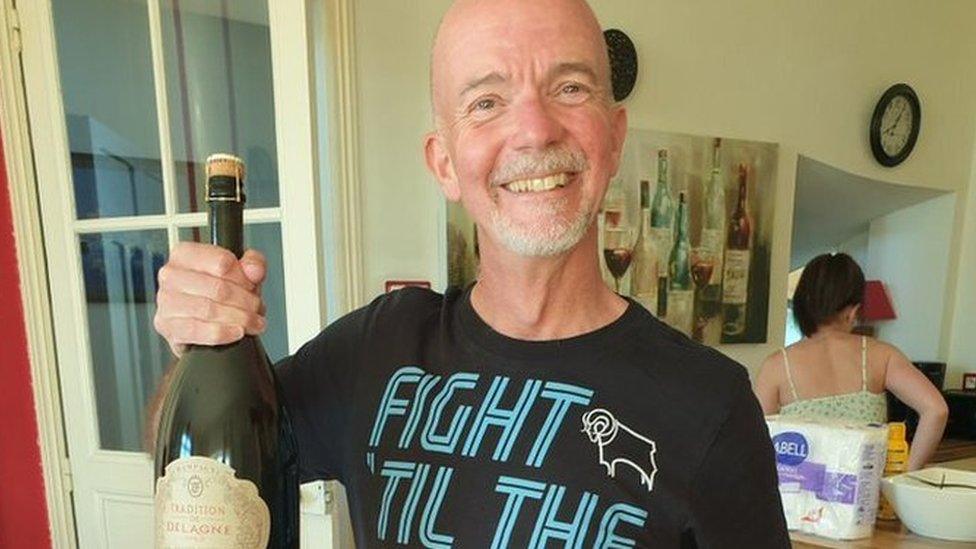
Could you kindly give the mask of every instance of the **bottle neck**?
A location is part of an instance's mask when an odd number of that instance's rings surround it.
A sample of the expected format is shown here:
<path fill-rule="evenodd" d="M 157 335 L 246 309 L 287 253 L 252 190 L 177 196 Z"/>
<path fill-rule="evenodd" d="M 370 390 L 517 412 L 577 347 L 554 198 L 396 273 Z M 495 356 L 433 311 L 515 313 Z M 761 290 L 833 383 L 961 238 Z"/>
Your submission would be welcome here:
<path fill-rule="evenodd" d="M 652 227 L 652 217 L 651 208 L 646 206 L 641 208 L 641 231 L 644 235 L 648 233 Z"/>
<path fill-rule="evenodd" d="M 677 231 L 677 240 L 681 241 L 687 238 L 688 229 L 687 208 L 686 203 L 682 202 L 679 206 L 678 210 Z"/>
<path fill-rule="evenodd" d="M 245 200 L 243 189 L 243 182 L 239 175 L 235 177 L 221 174 L 210 176 L 207 180 L 206 193 L 209 215 L 210 243 L 229 250 L 239 259 L 243 254 L 243 211 Z"/>
<path fill-rule="evenodd" d="M 243 254 L 243 203 L 230 201 L 224 202 L 209 202 L 209 217 L 210 243 L 230 251 L 239 259 Z"/>
<path fill-rule="evenodd" d="M 740 180 L 739 189 L 738 205 L 737 208 L 739 211 L 744 212 L 746 208 L 747 200 L 747 188 L 745 180 Z"/>

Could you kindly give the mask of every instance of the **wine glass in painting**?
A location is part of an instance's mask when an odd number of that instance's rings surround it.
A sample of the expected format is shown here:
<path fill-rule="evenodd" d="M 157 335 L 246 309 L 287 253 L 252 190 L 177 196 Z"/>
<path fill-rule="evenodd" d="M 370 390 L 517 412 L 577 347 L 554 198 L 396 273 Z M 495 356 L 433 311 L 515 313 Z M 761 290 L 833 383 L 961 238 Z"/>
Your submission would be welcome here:
<path fill-rule="evenodd" d="M 620 293 L 620 281 L 626 273 L 631 263 L 633 254 L 634 234 L 633 229 L 619 225 L 604 228 L 604 239 L 603 254 L 608 269 L 614 279 L 616 292 Z"/>
<path fill-rule="evenodd" d="M 696 291 L 693 337 L 696 341 L 703 341 L 704 335 L 704 329 L 707 325 L 714 312 L 709 310 L 710 308 L 704 306 L 703 291 L 709 283 L 716 264 L 715 250 L 707 247 L 694 247 L 691 251 L 691 272 Z"/>

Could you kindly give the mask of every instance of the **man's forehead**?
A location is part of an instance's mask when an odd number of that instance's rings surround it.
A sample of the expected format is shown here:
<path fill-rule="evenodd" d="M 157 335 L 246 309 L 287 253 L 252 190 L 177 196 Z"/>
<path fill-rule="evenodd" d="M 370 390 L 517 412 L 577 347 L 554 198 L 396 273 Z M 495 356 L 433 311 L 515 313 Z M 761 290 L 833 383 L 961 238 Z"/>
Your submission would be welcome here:
<path fill-rule="evenodd" d="M 574 36 L 587 41 L 602 40 L 602 32 L 594 14 L 584 0 L 457 0 L 445 15 L 438 29 L 434 45 L 435 53 L 439 50 L 451 51 L 456 46 L 473 40 L 481 44 L 503 44 L 519 35 L 558 31 L 561 36 Z"/>
<path fill-rule="evenodd" d="M 599 75 L 608 71 L 602 32 L 594 14 L 584 0 L 458 0 L 449 9 L 439 27 L 432 52 L 431 83 L 435 98 L 447 99 L 445 93 L 455 97 L 474 80 L 498 73 L 504 76 L 515 65 L 524 70 L 527 63 L 546 57 L 548 64 L 571 62 L 587 64 Z M 535 69 L 550 71 L 552 66 L 544 66 Z"/>
<path fill-rule="evenodd" d="M 594 82 L 600 78 L 598 72 L 593 63 L 585 60 L 575 61 L 557 61 L 556 61 L 543 68 L 545 78 L 556 78 L 571 75 L 577 75 Z M 486 86 L 511 83 L 512 75 L 506 70 L 491 70 L 485 73 L 480 73 L 475 70 L 465 72 L 465 74 L 471 74 L 475 76 L 460 78 L 457 83 L 461 85 L 459 96 L 463 96 L 469 91 Z"/>

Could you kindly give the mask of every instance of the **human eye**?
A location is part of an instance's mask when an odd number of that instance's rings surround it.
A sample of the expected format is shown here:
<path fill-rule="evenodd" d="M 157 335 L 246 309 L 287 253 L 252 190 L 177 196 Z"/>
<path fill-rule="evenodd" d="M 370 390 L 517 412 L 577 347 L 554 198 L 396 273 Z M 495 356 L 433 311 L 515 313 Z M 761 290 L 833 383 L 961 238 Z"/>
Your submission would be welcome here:
<path fill-rule="evenodd" d="M 481 97 L 471 103 L 468 110 L 473 113 L 484 113 L 489 112 L 496 108 L 498 103 L 496 99 L 491 97 Z"/>
<path fill-rule="evenodd" d="M 480 96 L 468 103 L 464 110 L 464 117 L 471 121 L 478 122 L 488 121 L 498 116 L 502 111 L 504 104 L 503 99 L 495 94 Z"/>
<path fill-rule="evenodd" d="M 561 92 L 565 94 L 574 94 L 583 91 L 582 86 L 577 83 L 567 83 L 562 87 Z"/>
<path fill-rule="evenodd" d="M 586 100 L 591 94 L 590 88 L 584 84 L 575 81 L 561 84 L 558 88 L 556 96 L 562 101 L 569 103 L 577 103 Z"/>

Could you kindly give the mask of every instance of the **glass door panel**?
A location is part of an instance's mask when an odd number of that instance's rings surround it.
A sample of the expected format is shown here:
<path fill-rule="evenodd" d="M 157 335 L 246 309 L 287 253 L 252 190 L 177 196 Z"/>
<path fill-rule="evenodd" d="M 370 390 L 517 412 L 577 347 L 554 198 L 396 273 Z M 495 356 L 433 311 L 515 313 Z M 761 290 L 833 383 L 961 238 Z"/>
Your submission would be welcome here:
<path fill-rule="evenodd" d="M 204 163 L 208 155 L 215 152 L 229 152 L 240 156 L 247 165 L 247 208 L 275 207 L 279 205 L 270 40 L 266 0 L 161 0 L 162 41 L 179 212 L 204 211 Z"/>
<path fill-rule="evenodd" d="M 317 247 L 315 183 L 308 56 L 305 0 L 31 0 L 17 3 L 24 26 L 23 68 L 36 170 L 67 443 L 79 547 L 151 547 L 152 471 L 150 456 L 143 452 L 147 406 L 163 373 L 173 360 L 167 345 L 153 330 L 158 271 L 179 239 L 199 240 L 205 220 L 203 161 L 213 152 L 234 152 L 247 163 L 247 242 L 267 255 L 270 270 L 263 288 L 270 328 L 262 338 L 272 359 L 279 359 L 298 343 L 287 338 L 307 339 L 321 327 L 317 261 L 286 252 Z M 278 181 L 288 179 L 289 187 L 280 189 Z"/>
<path fill-rule="evenodd" d="M 147 4 L 145 0 L 101 0 L 80 2 L 76 0 L 52 0 L 65 117 L 68 135 L 76 213 L 78 219 L 157 214 L 164 214 L 164 199 L 148 24 Z"/>
<path fill-rule="evenodd" d="M 100 444 L 105 450 L 142 451 L 146 408 L 156 388 L 157 381 L 173 359 L 167 344 L 153 329 L 158 270 L 165 263 L 168 253 L 166 230 L 138 230 L 87 234 L 79 235 L 79 250 L 81 258 Z"/>

